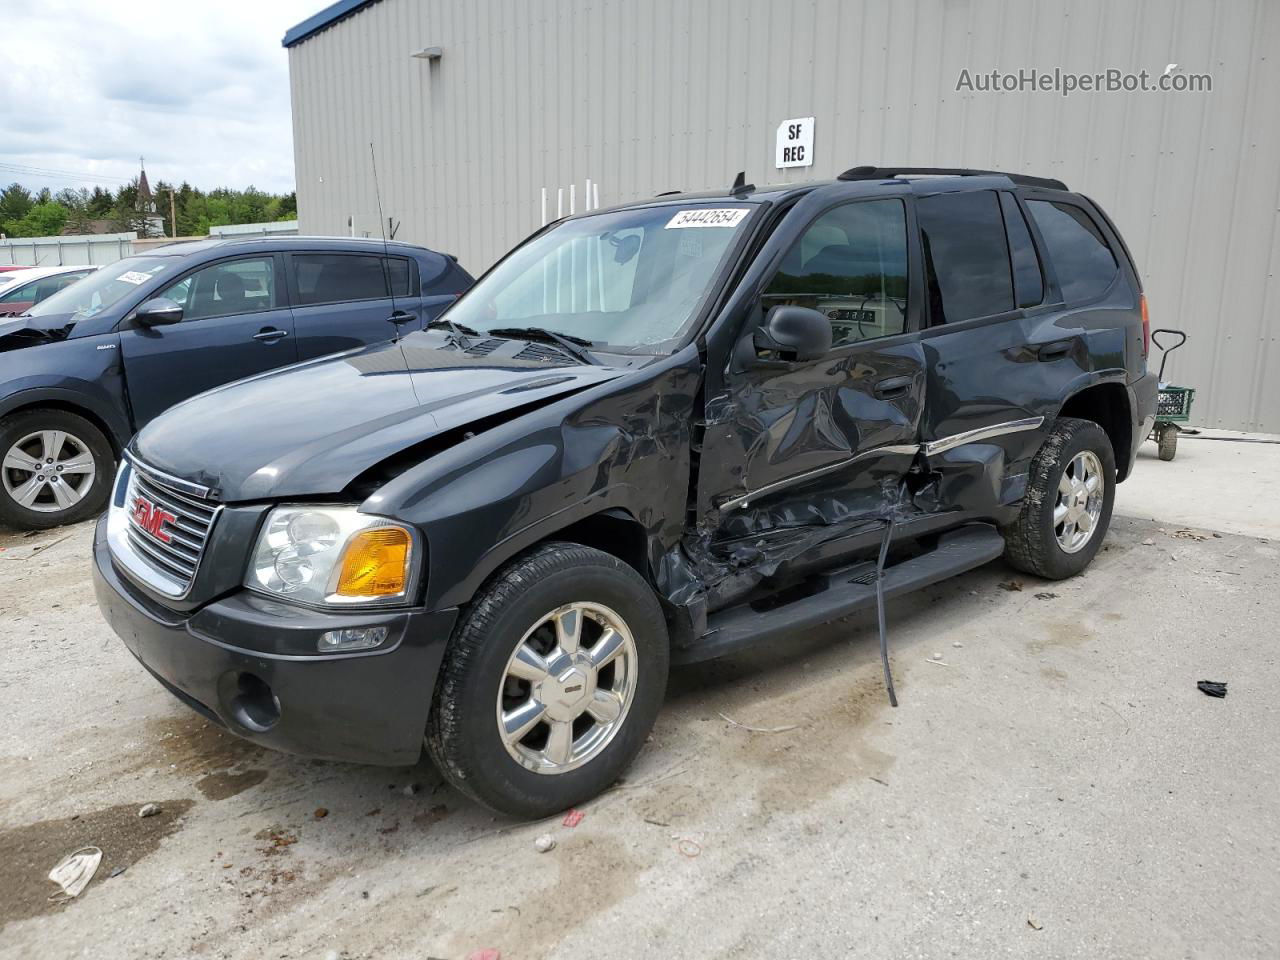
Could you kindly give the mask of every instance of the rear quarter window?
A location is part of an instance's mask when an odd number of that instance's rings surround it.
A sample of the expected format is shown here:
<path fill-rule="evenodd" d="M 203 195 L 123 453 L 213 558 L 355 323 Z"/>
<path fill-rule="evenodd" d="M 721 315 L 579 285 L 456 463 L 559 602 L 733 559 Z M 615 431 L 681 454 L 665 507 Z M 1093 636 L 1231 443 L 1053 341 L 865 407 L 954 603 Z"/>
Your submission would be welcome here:
<path fill-rule="evenodd" d="M 1039 305 L 1043 300 L 1043 280 L 1040 263 L 1024 216 L 1012 194 L 1001 192 L 1000 199 L 1010 245 L 1010 256 L 1013 269 L 1016 303 L 1020 309 Z"/>
<path fill-rule="evenodd" d="M 1027 205 L 1040 231 L 1047 253 L 1056 273 L 1064 301 L 1068 303 L 1091 300 L 1100 296 L 1108 289 L 1118 273 L 1118 262 L 1100 229 L 1085 209 L 1074 204 L 1059 201 L 1029 200 Z"/>

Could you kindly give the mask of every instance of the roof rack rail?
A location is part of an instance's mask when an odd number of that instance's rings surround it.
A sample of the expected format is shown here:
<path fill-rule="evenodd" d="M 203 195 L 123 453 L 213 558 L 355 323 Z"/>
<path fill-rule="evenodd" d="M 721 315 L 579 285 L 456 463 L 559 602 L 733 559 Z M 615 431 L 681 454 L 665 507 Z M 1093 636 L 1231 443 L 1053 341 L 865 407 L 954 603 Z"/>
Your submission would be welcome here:
<path fill-rule="evenodd" d="M 1047 189 L 1069 190 L 1061 180 L 1000 171 L 962 168 L 894 167 L 857 166 L 838 175 L 837 180 L 848 181 L 894 178 L 900 176 L 1005 176 L 1016 184 Z"/>

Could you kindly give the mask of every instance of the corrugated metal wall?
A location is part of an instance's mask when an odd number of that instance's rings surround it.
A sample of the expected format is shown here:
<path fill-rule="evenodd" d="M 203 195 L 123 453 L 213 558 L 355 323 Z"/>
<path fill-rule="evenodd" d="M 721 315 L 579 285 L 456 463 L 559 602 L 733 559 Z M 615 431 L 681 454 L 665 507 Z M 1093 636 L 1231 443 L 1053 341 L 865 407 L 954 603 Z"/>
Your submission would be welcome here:
<path fill-rule="evenodd" d="M 376 143 L 384 212 L 400 222 L 398 237 L 448 250 L 477 273 L 539 224 L 540 188 L 560 185 L 597 179 L 604 205 L 671 190 L 728 185 L 740 168 L 756 183 L 827 177 L 858 163 L 989 167 L 1056 176 L 1103 204 L 1126 236 L 1145 278 L 1154 326 L 1184 327 L 1192 340 L 1169 364 L 1169 379 L 1198 388 L 1197 423 L 1280 433 L 1280 235 L 1280 3 L 1270 0 L 1107 0 L 1004 3 L 997 0 L 802 0 L 383 0 L 290 48 L 299 211 L 303 233 L 346 233 L 349 214 L 358 234 L 379 235 L 368 142 Z M 1156 77 L 1173 61 L 1183 73 L 1211 73 L 1212 93 L 957 93 L 960 70 L 1146 70 Z M 816 116 L 815 166 L 786 172 L 773 169 L 775 128 L 785 118 Z M 429 44 L 444 47 L 436 63 L 409 56 Z"/>

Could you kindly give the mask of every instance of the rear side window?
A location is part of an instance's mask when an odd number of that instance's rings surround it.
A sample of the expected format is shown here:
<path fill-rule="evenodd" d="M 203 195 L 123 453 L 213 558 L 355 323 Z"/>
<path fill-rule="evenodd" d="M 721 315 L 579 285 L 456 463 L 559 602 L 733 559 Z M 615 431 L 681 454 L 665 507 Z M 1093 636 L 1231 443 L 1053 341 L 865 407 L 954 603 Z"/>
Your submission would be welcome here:
<path fill-rule="evenodd" d="M 408 296 L 412 274 L 409 263 L 406 259 L 353 254 L 294 254 L 293 259 L 300 305 L 309 305 L 388 298 L 388 280 L 396 296 Z"/>
<path fill-rule="evenodd" d="M 1016 305 L 1021 308 L 1039 305 L 1043 300 L 1043 279 L 1039 260 L 1024 216 L 1012 194 L 1001 192 L 1000 200 L 1010 246 L 1010 256 L 1014 278 Z"/>
<path fill-rule="evenodd" d="M 932 323 L 950 323 L 1012 311 L 1014 302 L 1009 250 L 996 191 L 973 191 L 923 197 L 917 204 L 926 264 Z"/>
<path fill-rule="evenodd" d="M 1027 205 L 1038 226 L 1061 287 L 1064 301 L 1069 303 L 1091 300 L 1103 294 L 1112 283 L 1118 271 L 1117 261 L 1097 225 L 1084 209 L 1074 204 L 1054 201 L 1030 200 Z"/>

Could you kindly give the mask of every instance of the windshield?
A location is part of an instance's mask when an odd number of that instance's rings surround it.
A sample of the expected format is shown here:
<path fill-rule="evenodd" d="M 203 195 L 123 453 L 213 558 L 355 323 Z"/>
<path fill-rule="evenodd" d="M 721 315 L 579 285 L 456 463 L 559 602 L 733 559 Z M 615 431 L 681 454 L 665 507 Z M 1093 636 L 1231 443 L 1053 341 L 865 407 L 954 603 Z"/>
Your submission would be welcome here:
<path fill-rule="evenodd" d="M 30 309 L 27 314 L 34 316 L 74 313 L 73 321 L 93 316 L 114 304 L 175 262 L 173 257 L 130 257 L 104 267 L 81 280 L 50 296 Z"/>
<path fill-rule="evenodd" d="M 449 321 L 482 333 L 505 328 L 538 327 L 622 351 L 657 352 L 673 348 L 692 322 L 730 245 L 751 212 L 751 205 L 706 204 L 671 205 L 598 214 L 564 222 L 518 249 L 491 272 L 445 315 Z"/>

